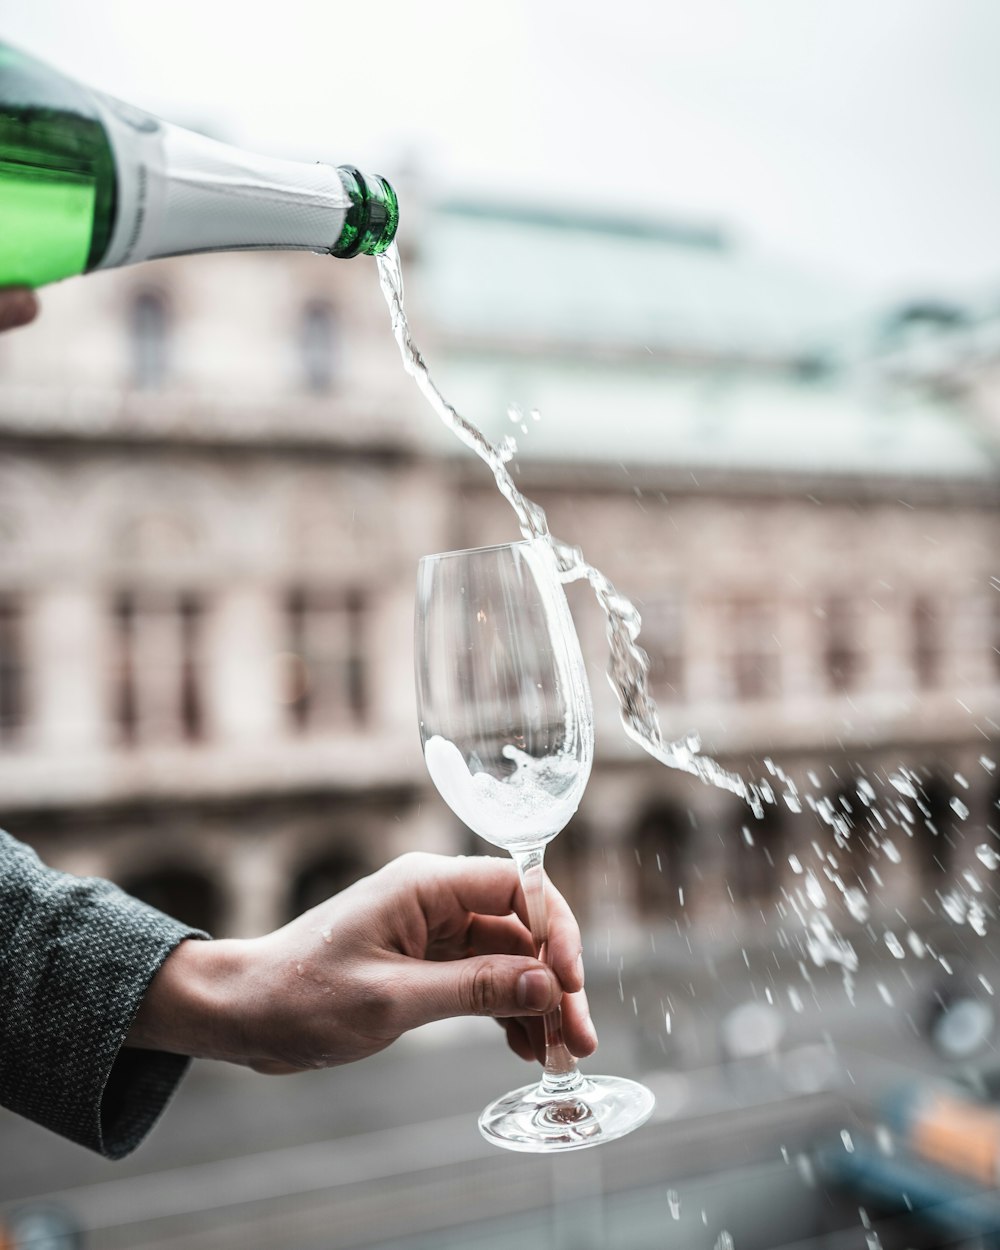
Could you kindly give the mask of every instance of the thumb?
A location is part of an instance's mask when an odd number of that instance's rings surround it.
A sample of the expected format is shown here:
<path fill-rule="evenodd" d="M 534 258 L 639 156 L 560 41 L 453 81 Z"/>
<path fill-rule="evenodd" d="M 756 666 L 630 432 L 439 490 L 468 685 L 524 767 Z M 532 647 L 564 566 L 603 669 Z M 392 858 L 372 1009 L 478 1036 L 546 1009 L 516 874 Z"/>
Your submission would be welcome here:
<path fill-rule="evenodd" d="M 528 957 L 489 955 L 442 962 L 407 960 L 398 980 L 396 1005 L 401 1017 L 402 1032 L 437 1019 L 466 1015 L 501 1017 L 538 1016 L 554 1009 L 562 998 L 562 989 L 554 973 L 540 961 Z"/>

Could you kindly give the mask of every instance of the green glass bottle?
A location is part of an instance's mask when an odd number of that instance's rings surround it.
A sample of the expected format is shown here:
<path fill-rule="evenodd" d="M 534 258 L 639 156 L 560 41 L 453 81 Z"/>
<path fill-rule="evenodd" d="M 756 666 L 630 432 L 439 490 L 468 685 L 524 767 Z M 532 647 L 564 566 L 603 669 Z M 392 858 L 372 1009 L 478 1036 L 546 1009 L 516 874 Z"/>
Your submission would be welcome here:
<path fill-rule="evenodd" d="M 252 154 L 173 125 L 73 81 L 25 53 L 0 43 L 0 285 L 39 286 L 84 272 L 173 255 L 219 250 L 304 249 L 340 257 L 381 253 L 392 243 L 399 220 L 394 189 L 383 178 L 366 176 L 353 167 L 286 161 Z"/>

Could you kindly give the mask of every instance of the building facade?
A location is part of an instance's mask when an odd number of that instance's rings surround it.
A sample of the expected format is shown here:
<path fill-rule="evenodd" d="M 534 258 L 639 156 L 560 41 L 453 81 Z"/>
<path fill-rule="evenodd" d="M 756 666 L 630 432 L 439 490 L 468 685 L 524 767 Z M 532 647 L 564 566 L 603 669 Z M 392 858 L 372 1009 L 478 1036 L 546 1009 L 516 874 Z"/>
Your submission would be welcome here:
<path fill-rule="evenodd" d="M 586 586 L 568 588 L 594 686 L 599 750 L 581 812 L 550 850 L 551 873 L 576 905 L 587 931 L 640 947 L 648 936 L 741 945 L 767 939 L 767 918 L 792 914 L 810 870 L 826 884 L 839 923 L 854 924 L 847 891 L 863 893 L 866 912 L 918 916 L 920 901 L 968 895 L 998 821 L 995 743 L 1000 707 L 996 454 L 958 398 L 918 393 L 843 364 L 850 310 L 798 280 L 762 267 L 712 231 L 549 214 L 510 206 L 456 205 L 424 210 L 420 250 L 404 256 L 414 332 L 447 396 L 491 435 L 518 438 L 517 482 L 546 509 L 553 533 L 576 544 L 638 605 L 665 738 L 700 734 L 704 751 L 743 776 L 768 779 L 776 795 L 760 821 L 734 796 L 653 762 L 624 738 L 606 681 L 604 622 Z M 517 538 L 513 517 L 485 467 L 445 434 L 401 369 L 372 265 L 292 255 L 190 257 L 88 278 L 45 291 L 40 322 L 0 341 L 0 821 L 58 867 L 110 876 L 142 897 L 218 934 L 262 933 L 406 849 L 471 852 L 474 842 L 431 790 L 421 758 L 412 691 L 412 608 L 416 561 L 427 552 Z"/>

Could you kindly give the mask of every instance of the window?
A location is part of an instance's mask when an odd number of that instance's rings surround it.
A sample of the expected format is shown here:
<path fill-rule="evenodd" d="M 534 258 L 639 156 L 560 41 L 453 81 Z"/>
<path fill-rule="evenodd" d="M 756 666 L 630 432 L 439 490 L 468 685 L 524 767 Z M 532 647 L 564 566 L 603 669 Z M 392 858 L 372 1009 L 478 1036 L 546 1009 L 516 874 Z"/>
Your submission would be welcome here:
<path fill-rule="evenodd" d="M 637 898 L 641 915 L 645 918 L 671 919 L 681 915 L 686 902 L 684 894 L 689 879 L 691 830 L 690 820 L 682 809 L 664 803 L 652 809 L 643 818 L 633 839 L 637 869 Z"/>
<path fill-rule="evenodd" d="M 343 890 L 372 871 L 373 867 L 355 846 L 332 847 L 323 854 L 300 869 L 292 883 L 288 918 L 293 919 Z"/>
<path fill-rule="evenodd" d="M 294 669 L 296 685 L 287 698 L 293 726 L 300 731 L 345 728 L 362 724 L 368 713 L 368 695 L 364 640 L 365 609 L 362 597 L 357 592 L 327 593 L 297 589 L 290 593 L 287 604 L 289 649 L 298 661 Z"/>
<path fill-rule="evenodd" d="M 737 698 L 747 701 L 777 697 L 780 692 L 779 648 L 774 629 L 774 612 L 772 604 L 750 598 L 733 600 L 727 605 L 724 638 L 724 646 L 728 652 L 729 670 L 733 693 Z"/>
<path fill-rule="evenodd" d="M 130 895 L 168 914 L 186 925 L 212 933 L 218 932 L 224 911 L 222 895 L 218 885 L 208 876 L 196 870 L 179 866 L 166 866 L 124 877 L 119 883 Z"/>
<path fill-rule="evenodd" d="M 786 834 L 782 809 L 768 804 L 761 819 L 748 818 L 743 822 L 735 844 L 737 848 L 735 889 L 740 901 L 759 906 L 777 899 L 781 890 L 785 858 Z"/>
<path fill-rule="evenodd" d="M 335 346 L 335 329 L 336 319 L 332 307 L 324 301 L 312 300 L 303 307 L 299 330 L 299 346 L 303 386 L 311 393 L 320 394 L 328 392 L 332 387 L 336 373 Z"/>
<path fill-rule="evenodd" d="M 202 688 L 201 638 L 204 607 L 193 595 L 122 592 L 113 607 L 113 624 L 117 657 L 114 672 L 113 712 L 122 742 L 129 745 L 198 740 L 202 736 L 204 726 Z"/>
<path fill-rule="evenodd" d="M 684 664 L 683 609 L 679 596 L 644 603 L 641 610 L 642 625 L 639 640 L 649 656 L 649 685 L 654 696 L 667 700 L 678 701 L 684 698 Z"/>
<path fill-rule="evenodd" d="M 914 832 L 919 870 L 925 886 L 933 887 L 946 879 L 951 872 L 955 842 L 956 815 L 952 807 L 953 792 L 943 778 L 934 776 L 924 782 L 921 799 L 914 810 Z"/>
<path fill-rule="evenodd" d="M 921 595 L 914 599 L 911 612 L 912 638 L 912 661 L 915 680 L 920 688 L 929 688 L 939 684 L 942 673 L 942 622 L 938 606 L 930 596 Z"/>
<path fill-rule="evenodd" d="M 16 739 L 25 722 L 25 664 L 23 622 L 20 605 L 11 598 L 0 597 L 0 743 L 8 743 Z"/>
<path fill-rule="evenodd" d="M 828 689 L 833 693 L 847 692 L 857 688 L 862 666 L 862 657 L 858 648 L 859 616 L 855 602 L 845 596 L 834 596 L 827 601 L 823 618 L 825 626 L 823 645 L 824 666 Z"/>
<path fill-rule="evenodd" d="M 157 390 L 165 383 L 169 368 L 169 342 L 170 320 L 166 298 L 161 292 L 154 290 L 141 290 L 133 296 L 129 309 L 129 376 L 132 387 L 139 390 Z"/>

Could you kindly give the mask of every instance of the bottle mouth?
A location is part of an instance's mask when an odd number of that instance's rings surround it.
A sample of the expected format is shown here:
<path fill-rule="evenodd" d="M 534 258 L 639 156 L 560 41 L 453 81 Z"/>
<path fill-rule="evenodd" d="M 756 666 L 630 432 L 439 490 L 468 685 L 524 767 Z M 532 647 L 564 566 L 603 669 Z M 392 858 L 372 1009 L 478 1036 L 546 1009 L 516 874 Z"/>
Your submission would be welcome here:
<path fill-rule="evenodd" d="M 348 258 L 359 254 L 378 255 L 385 251 L 394 240 L 399 218 L 398 201 L 392 186 L 381 176 L 368 176 L 352 166 L 340 166 L 338 170 L 350 201 L 340 238 L 332 251 L 335 257 Z"/>

